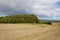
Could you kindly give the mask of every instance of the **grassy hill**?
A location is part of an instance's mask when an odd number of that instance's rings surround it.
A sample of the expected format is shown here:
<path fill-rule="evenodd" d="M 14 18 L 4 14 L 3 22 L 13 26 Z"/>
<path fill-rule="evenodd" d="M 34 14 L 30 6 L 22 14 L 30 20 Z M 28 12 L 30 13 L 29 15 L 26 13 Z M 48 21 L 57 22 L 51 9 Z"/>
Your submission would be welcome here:
<path fill-rule="evenodd" d="M 34 23 L 47 24 L 51 24 L 51 22 L 55 22 L 60 20 L 39 20 L 36 15 L 30 14 L 20 14 L 18 15 L 12 15 L 8 16 L 0 17 L 0 23 Z"/>
<path fill-rule="evenodd" d="M 37 19 L 36 15 L 30 14 L 20 14 L 18 15 L 13 15 L 2 17 L 0 17 L 0 23 L 37 23 L 38 21 L 38 17 Z"/>

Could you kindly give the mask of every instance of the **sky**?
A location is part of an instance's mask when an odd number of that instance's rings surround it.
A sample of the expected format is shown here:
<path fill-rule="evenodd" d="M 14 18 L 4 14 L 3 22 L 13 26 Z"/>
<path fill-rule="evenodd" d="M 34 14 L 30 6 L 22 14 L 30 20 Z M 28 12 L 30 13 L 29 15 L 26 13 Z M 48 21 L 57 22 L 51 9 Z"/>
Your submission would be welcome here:
<path fill-rule="evenodd" d="M 47 20 L 60 20 L 60 0 L 0 0 L 0 16 L 3 16 L 15 14 L 21 14 L 19 13 L 26 14 L 33 14 L 38 15 L 36 16 L 40 19 Z"/>

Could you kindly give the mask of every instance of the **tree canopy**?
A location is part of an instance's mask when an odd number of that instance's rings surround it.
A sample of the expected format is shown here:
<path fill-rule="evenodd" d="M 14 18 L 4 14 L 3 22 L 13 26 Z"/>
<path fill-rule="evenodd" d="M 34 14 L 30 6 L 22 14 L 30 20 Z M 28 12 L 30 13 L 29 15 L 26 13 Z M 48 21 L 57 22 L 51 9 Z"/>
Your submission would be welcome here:
<path fill-rule="evenodd" d="M 36 15 L 30 14 L 20 14 L 18 15 L 14 15 L 2 17 L 0 17 L 0 23 L 38 23 L 38 19 Z"/>

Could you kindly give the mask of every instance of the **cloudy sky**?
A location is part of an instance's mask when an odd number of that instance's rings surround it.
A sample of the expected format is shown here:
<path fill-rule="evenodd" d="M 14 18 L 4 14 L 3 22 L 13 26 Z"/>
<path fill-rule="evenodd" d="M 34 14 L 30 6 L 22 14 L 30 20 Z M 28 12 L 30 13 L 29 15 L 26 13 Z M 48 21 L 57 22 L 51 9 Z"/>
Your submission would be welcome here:
<path fill-rule="evenodd" d="M 4 16 L 9 15 L 23 13 L 23 14 L 28 13 L 26 14 L 30 13 L 29 14 L 31 13 L 37 15 L 37 17 L 41 19 L 54 20 L 60 20 L 60 0 L 0 0 L 0 16 Z"/>

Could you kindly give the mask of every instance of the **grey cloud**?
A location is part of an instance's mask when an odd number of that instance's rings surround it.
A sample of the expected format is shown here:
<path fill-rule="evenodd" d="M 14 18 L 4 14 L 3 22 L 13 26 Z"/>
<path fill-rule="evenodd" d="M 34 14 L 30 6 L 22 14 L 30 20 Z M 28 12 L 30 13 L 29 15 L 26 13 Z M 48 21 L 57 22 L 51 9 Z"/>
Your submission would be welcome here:
<path fill-rule="evenodd" d="M 28 1 L 30 0 L 0 0 L 0 14 L 7 15 L 16 14 L 23 13 L 27 13 L 25 14 L 31 13 L 31 9 L 32 11 L 31 6 L 34 4 L 32 0 Z"/>
<path fill-rule="evenodd" d="M 28 14 L 28 13 L 35 13 L 35 14 L 39 14 L 39 17 L 41 17 L 41 18 L 46 18 L 49 19 L 49 18 L 52 18 L 50 16 L 47 16 L 47 15 L 42 15 L 42 14 L 40 14 L 41 12 L 39 11 L 39 13 L 37 13 L 38 10 L 41 10 L 42 12 L 44 12 L 44 10 L 48 10 L 48 8 L 47 8 L 47 4 L 45 4 L 46 2 L 44 3 L 41 2 L 41 0 L 0 0 L 0 14 L 2 14 L 2 15 L 12 15 L 12 14 L 20 14 L 20 13 L 23 13 L 23 14 Z M 37 8 L 34 8 L 35 5 L 37 7 L 36 5 L 39 5 L 39 8 L 38 9 Z M 49 10 L 51 10 L 51 9 L 54 10 L 50 7 L 51 5 L 49 5 L 49 7 L 50 9 Z M 40 8 L 41 6 L 43 6 L 42 8 Z M 44 6 L 46 6 L 46 9 L 45 8 Z M 35 9 L 37 10 L 35 11 Z M 42 9 L 44 9 L 43 11 Z M 42 1 L 43 1 L 43 0 Z M 33 8 L 34 8 L 34 9 Z M 39 8 L 40 8 L 40 9 Z M 55 10 L 55 9 L 54 9 Z M 49 13 L 49 12 L 48 12 Z M 44 13 L 43 14 L 44 14 Z M 45 13 L 46 14 L 46 13 Z"/>

